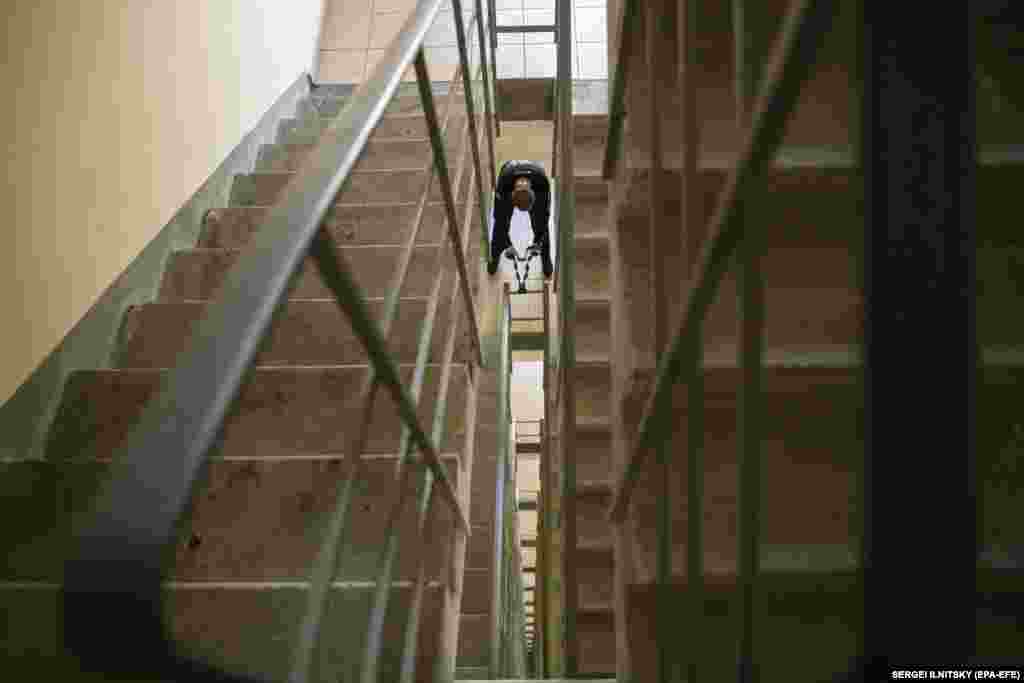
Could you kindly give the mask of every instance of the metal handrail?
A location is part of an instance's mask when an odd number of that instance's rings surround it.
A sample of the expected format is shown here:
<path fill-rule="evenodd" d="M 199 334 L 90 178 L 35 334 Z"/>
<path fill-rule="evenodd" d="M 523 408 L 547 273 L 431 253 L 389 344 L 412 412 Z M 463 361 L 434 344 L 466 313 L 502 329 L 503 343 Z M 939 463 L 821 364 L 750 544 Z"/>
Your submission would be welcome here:
<path fill-rule="evenodd" d="M 405 486 L 413 474 L 408 465 L 413 451 L 409 429 L 403 425 L 394 478 L 398 499 L 393 505 L 387 524 L 364 653 L 360 680 L 364 683 L 375 683 L 378 674 L 377 665 L 383 644 L 383 628 L 391 593 L 391 579 L 398 550 L 398 523 L 408 499 Z M 428 298 L 428 307 L 421 328 L 411 392 L 417 401 L 424 382 L 437 313 L 441 297 L 441 287 L 445 278 L 444 249 L 438 249 L 435 271 L 435 281 Z M 452 358 L 454 351 L 459 311 L 457 304 L 458 284 L 456 280 L 448 308 L 452 316 L 443 354 L 442 373 L 435 408 L 432 437 L 439 444 L 443 435 Z M 423 470 L 419 505 L 419 540 L 423 537 L 428 514 L 435 514 L 432 504 L 433 476 L 429 470 Z M 424 554 L 423 549 L 417 554 L 419 566 L 414 591 L 413 606 L 421 605 L 421 594 L 426 582 Z M 465 146 L 453 186 L 458 193 L 465 168 Z M 419 622 L 419 611 L 414 608 L 407 622 L 407 630 L 415 631 Z M 455 92 L 452 87 L 443 128 L 447 127 Z M 456 247 L 460 254 L 464 250 L 466 222 Z M 404 657 L 402 678 L 406 677 L 406 667 L 414 667 L 414 658 L 408 666 Z M 468 121 L 460 136 L 463 141 L 468 134 Z M 453 80 L 457 80 L 462 68 L 460 64 Z M 406 642 L 416 642 L 413 634 Z M 428 196 L 429 188 L 425 188 L 424 199 Z"/>
<path fill-rule="evenodd" d="M 307 255 L 313 255 L 324 279 L 368 354 L 375 377 L 391 395 L 400 416 L 464 533 L 469 534 L 468 518 L 437 453 L 435 442 L 423 431 L 409 392 L 402 384 L 384 334 L 372 316 L 344 258 L 321 223 L 361 155 L 411 62 L 424 66 L 422 44 L 441 7 L 443 0 L 421 0 L 374 70 L 330 128 L 335 135 L 324 136 L 292 180 L 283 199 L 271 209 L 192 332 L 177 367 L 166 375 L 160 389 L 114 456 L 113 476 L 100 488 L 89 524 L 78 533 L 66 566 L 63 590 L 65 640 L 75 654 L 108 670 L 147 672 L 157 667 L 195 677 L 204 675 L 221 680 L 258 680 L 249 676 L 224 674 L 205 664 L 181 658 L 164 630 L 162 597 L 163 561 L 219 435 L 223 423 L 241 388 L 258 350 Z M 132 630 L 133 649 L 95 631 L 93 619 L 100 612 Z M 464 297 L 478 357 L 481 349 L 471 298 Z M 464 282 L 467 275 L 463 260 L 460 275 Z M 446 199 L 451 207 L 450 186 L 446 186 Z M 483 205 L 482 188 L 476 187 Z"/>
<path fill-rule="evenodd" d="M 556 283 L 559 299 L 559 363 L 560 385 L 557 398 L 560 406 L 560 445 L 562 474 L 561 479 L 563 551 L 562 585 L 576 586 L 575 555 L 576 531 L 575 498 L 576 479 L 575 468 L 575 433 L 576 415 L 574 375 L 576 357 L 575 344 L 575 223 L 573 97 L 571 56 L 572 8 L 570 0 L 557 0 L 556 19 L 561 35 L 557 50 L 557 129 L 560 143 L 559 198 L 558 207 L 559 271 Z M 565 676 L 578 675 L 578 646 L 576 634 L 577 591 L 569 590 L 563 593 L 564 608 Z"/>
<path fill-rule="evenodd" d="M 784 135 L 784 125 L 794 107 L 802 85 L 808 76 L 819 41 L 829 24 L 835 10 L 836 0 L 798 0 L 790 7 L 761 84 L 750 128 L 746 134 L 737 163 L 730 173 L 710 223 L 710 236 L 701 252 L 698 275 L 681 308 L 678 327 L 667 351 L 659 362 L 654 387 L 645 405 L 633 451 L 615 488 L 610 517 L 616 524 L 624 522 L 641 467 L 654 449 L 656 436 L 664 433 L 671 415 L 671 397 L 676 382 L 688 383 L 698 370 L 695 354 L 688 354 L 696 330 L 706 315 L 737 246 L 743 236 L 744 226 L 737 220 L 740 192 L 759 176 L 765 165 L 774 157 Z"/>
<path fill-rule="evenodd" d="M 609 118 L 607 140 L 602 167 L 602 176 L 606 181 L 614 178 L 621 154 L 623 125 L 625 118 L 625 108 L 624 101 L 628 62 L 628 56 L 632 50 L 633 30 L 631 30 L 639 15 L 637 0 L 623 0 L 618 26 L 618 59 L 613 73 L 611 95 L 609 106 Z"/>
<path fill-rule="evenodd" d="M 504 630 L 502 616 L 506 611 L 505 607 L 507 575 L 505 568 L 505 519 L 507 507 L 514 509 L 515 505 L 507 505 L 508 493 L 510 433 L 510 417 L 509 406 L 510 398 L 509 375 L 511 371 L 510 354 L 510 328 L 512 315 L 508 283 L 504 283 L 502 288 L 501 309 L 499 328 L 500 357 L 498 365 L 498 402 L 499 416 L 495 492 L 494 541 L 492 564 L 494 570 L 490 616 L 491 622 L 491 633 L 489 659 L 489 674 L 492 679 L 502 677 L 502 644 L 504 640 Z"/>

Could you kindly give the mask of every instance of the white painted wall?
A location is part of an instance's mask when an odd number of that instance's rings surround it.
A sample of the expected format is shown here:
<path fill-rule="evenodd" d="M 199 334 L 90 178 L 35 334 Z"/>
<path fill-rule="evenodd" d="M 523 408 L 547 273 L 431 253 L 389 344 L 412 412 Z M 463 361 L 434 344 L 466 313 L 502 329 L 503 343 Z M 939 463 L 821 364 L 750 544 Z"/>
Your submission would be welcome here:
<path fill-rule="evenodd" d="M 36 0 L 5 3 L 5 57 L 0 63 L 0 85 L 6 97 L 0 124 L 6 167 L 3 193 L 5 248 L 0 251 L 0 306 L 5 322 L 3 353 L 0 357 L 0 401 L 5 401 L 238 143 L 289 85 L 310 68 L 317 42 L 323 0 Z"/>

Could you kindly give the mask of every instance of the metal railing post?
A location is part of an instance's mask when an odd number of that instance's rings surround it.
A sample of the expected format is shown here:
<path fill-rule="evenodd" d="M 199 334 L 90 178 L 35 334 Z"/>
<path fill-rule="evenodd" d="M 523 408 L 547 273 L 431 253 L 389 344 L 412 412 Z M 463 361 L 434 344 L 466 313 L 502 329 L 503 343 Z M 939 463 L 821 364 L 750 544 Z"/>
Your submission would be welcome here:
<path fill-rule="evenodd" d="M 837 0 L 797 0 L 790 8 L 775 46 L 754 112 L 753 122 L 742 146 L 740 156 L 717 200 L 717 206 L 710 224 L 709 237 L 702 249 L 694 285 L 689 291 L 678 315 L 679 324 L 667 353 L 659 363 L 654 386 L 645 406 L 632 452 L 615 490 L 610 516 L 617 524 L 624 521 L 640 469 L 656 444 L 653 439 L 665 432 L 666 421 L 672 419 L 670 398 L 676 383 L 690 381 L 697 368 L 689 362 L 693 357 L 686 348 L 708 311 L 742 234 L 743 226 L 737 221 L 739 189 L 759 177 L 763 168 L 774 155 L 782 138 L 785 123 L 794 106 L 801 87 L 809 74 L 819 43 L 833 16 Z"/>
<path fill-rule="evenodd" d="M 566 645 L 566 676 L 578 674 L 576 625 L 577 593 L 575 589 L 575 553 L 576 539 L 575 494 L 576 485 L 574 441 L 576 424 L 575 387 L 575 271 L 574 222 L 575 218 L 571 48 L 572 24 L 572 8 L 570 0 L 558 0 L 556 22 L 560 32 L 557 53 L 560 140 L 561 144 L 561 172 L 559 176 L 559 247 L 558 251 L 560 288 L 561 345 L 560 349 L 562 358 L 560 367 L 564 384 L 560 394 L 562 426 L 560 450 L 563 455 L 562 497 L 563 501 L 562 529 L 563 539 L 564 585 L 570 589 L 564 591 L 565 611 L 564 641 Z"/>
<path fill-rule="evenodd" d="M 750 228 L 752 213 L 748 211 L 751 189 L 749 184 L 738 187 L 736 220 L 742 235 L 736 247 L 739 269 L 738 308 L 741 330 L 739 362 L 743 378 L 737 403 L 738 433 L 738 542 L 739 632 L 737 663 L 737 679 L 742 683 L 755 683 L 759 677 L 754 655 L 754 615 L 759 564 L 761 501 L 761 390 L 764 347 L 764 284 L 760 266 L 761 258 L 762 231 Z M 760 84 L 760 64 L 763 52 L 755 34 L 760 24 L 752 3 L 745 0 L 733 0 L 735 54 L 736 116 L 739 130 L 749 129 L 752 110 Z"/>

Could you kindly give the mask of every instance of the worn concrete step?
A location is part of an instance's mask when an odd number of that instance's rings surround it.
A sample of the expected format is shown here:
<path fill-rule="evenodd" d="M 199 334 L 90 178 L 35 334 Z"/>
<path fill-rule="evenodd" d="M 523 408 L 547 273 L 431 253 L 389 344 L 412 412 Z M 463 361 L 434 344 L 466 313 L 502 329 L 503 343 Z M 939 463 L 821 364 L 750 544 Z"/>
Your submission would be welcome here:
<path fill-rule="evenodd" d="M 608 519 L 608 508 L 612 499 L 612 490 L 608 481 L 605 485 L 588 485 L 582 486 L 578 484 L 574 498 L 574 504 L 576 512 L 576 547 L 588 550 L 610 550 L 612 542 L 611 525 Z"/>
<path fill-rule="evenodd" d="M 814 66 L 802 88 L 787 126 L 785 140 L 814 144 L 847 139 L 858 115 L 858 95 L 861 91 L 856 76 L 856 35 L 852 29 L 857 23 L 849 8 L 844 6 L 832 22 L 828 37 L 822 41 Z M 697 68 L 694 74 L 700 140 L 707 148 L 733 157 L 744 137 L 736 132 L 733 33 L 731 14 L 707 8 L 701 10 L 696 22 L 701 28 L 697 47 Z M 659 96 L 658 109 L 671 114 L 664 116 L 660 143 L 667 154 L 680 150 L 680 93 L 678 88 L 665 86 L 660 79 L 657 85 Z M 642 149 L 646 151 L 651 129 L 646 123 L 649 119 L 650 85 L 643 77 L 631 79 L 631 97 L 627 104 L 634 135 L 644 142 Z M 777 0 L 758 10 L 758 23 L 767 39 L 774 39 L 787 8 Z M 665 55 L 665 59 L 674 60 L 676 55 Z M 637 154 L 638 159 L 646 158 L 646 154 Z"/>
<path fill-rule="evenodd" d="M 345 453 L 359 405 L 358 394 L 369 368 L 364 365 L 341 366 L 253 368 L 223 426 L 221 456 L 286 457 L 306 454 Z M 48 440 L 47 457 L 57 461 L 107 459 L 118 446 L 160 384 L 164 370 L 89 370 L 70 373 Z M 448 452 L 460 451 L 465 437 L 466 376 L 464 366 L 455 366 L 447 399 L 446 430 L 440 448 Z M 397 450 L 401 426 L 390 397 L 378 395 L 371 420 L 366 453 L 392 453 Z M 432 364 L 428 369 L 418 412 L 422 426 L 432 424 L 440 367 Z M 401 365 L 400 373 L 407 386 L 411 381 L 413 366 Z"/>
<path fill-rule="evenodd" d="M 171 583 L 165 592 L 169 631 L 186 653 L 234 670 L 275 680 L 286 680 L 305 607 L 307 588 L 300 583 Z M 12 627 L 0 647 L 11 667 L 42 663 L 64 673 L 79 670 L 77 666 L 64 660 L 59 593 L 57 585 L 0 585 L 0 601 Z M 354 680 L 364 641 L 364 627 L 372 600 L 373 585 L 338 584 L 331 590 L 325 612 L 324 632 L 343 635 L 326 639 L 317 657 L 311 681 Z M 395 584 L 385 622 L 380 674 L 397 680 L 405 626 L 410 614 L 412 591 L 407 584 Z M 438 652 L 438 637 L 442 621 L 443 587 L 431 583 L 424 594 L 419 632 L 416 681 L 433 681 L 433 665 Z M 4 669 L 18 680 L 35 680 L 40 670 L 25 671 L 25 677 L 12 674 L 13 667 Z M 121 629 L 131 629 L 131 625 L 111 627 L 111 638 L 123 637 Z"/>
<path fill-rule="evenodd" d="M 425 117 L 420 113 L 403 113 L 384 116 L 380 121 L 372 134 L 372 139 L 389 139 L 393 138 L 412 139 L 429 139 L 430 133 Z M 332 128 L 333 120 L 309 118 L 301 119 L 282 119 L 279 125 L 276 142 L 288 144 L 315 143 L 323 137 L 336 135 Z M 446 137 L 453 138 L 460 135 L 465 123 L 465 116 L 453 113 L 448 122 Z"/>
<path fill-rule="evenodd" d="M 576 306 L 575 333 L 577 354 L 584 356 L 602 355 L 607 356 L 610 351 L 610 301 L 606 299 L 578 299 Z"/>
<path fill-rule="evenodd" d="M 766 252 L 760 262 L 764 279 L 765 343 L 767 347 L 812 347 L 857 343 L 863 328 L 862 294 L 858 285 L 857 262 L 848 250 L 840 247 L 776 247 Z M 738 277 L 734 271 L 723 279 L 703 325 L 705 344 L 708 353 L 735 345 L 741 334 Z"/>
<path fill-rule="evenodd" d="M 333 205 L 329 211 L 323 225 L 339 243 L 348 246 L 371 245 L 399 245 L 405 243 L 411 233 L 418 208 L 418 201 L 387 204 L 346 204 L 341 196 L 342 203 Z M 232 207 L 213 209 L 205 215 L 201 236 L 196 246 L 203 248 L 238 248 L 248 243 L 253 233 L 260 227 L 268 212 L 268 207 Z M 440 242 L 446 233 L 444 203 L 433 202 L 426 205 L 417 240 L 418 244 L 435 244 Z"/>
<path fill-rule="evenodd" d="M 493 525 L 495 512 L 495 482 L 498 475 L 496 449 L 499 442 L 496 427 L 488 426 L 484 429 L 478 424 L 475 443 L 477 444 L 473 465 L 469 511 L 471 523 L 487 526 Z"/>
<path fill-rule="evenodd" d="M 864 226 L 863 189 L 855 168 L 850 161 L 817 163 L 810 159 L 799 160 L 791 148 L 788 161 L 782 151 L 764 175 L 764 191 L 752 196 L 754 225 L 761 225 L 766 252 L 782 246 L 832 246 L 859 250 Z M 979 165 L 977 169 L 977 237 L 979 246 L 1024 246 L 1024 238 L 1005 221 L 1006 200 L 1024 180 L 1024 155 L 1019 152 L 997 156 L 995 150 L 989 155 L 992 163 Z M 629 174 L 628 203 L 618 214 L 618 229 L 623 237 L 642 237 L 649 228 L 648 210 L 649 174 L 646 169 L 636 169 Z M 703 225 L 710 221 L 727 178 L 728 164 L 715 167 L 703 166 L 698 176 Z M 666 227 L 671 230 L 678 230 L 681 175 L 676 171 L 665 173 L 666 193 Z"/>
<path fill-rule="evenodd" d="M 325 95 L 312 94 L 302 100 L 297 110 L 297 115 L 308 115 L 331 119 L 336 118 L 344 107 L 351 101 L 351 97 L 341 97 Z M 394 96 L 385 109 L 385 115 L 422 113 L 422 101 L 417 93 Z M 455 95 L 455 99 L 452 104 L 460 111 L 465 112 L 465 100 L 463 92 L 460 86 Z M 449 102 L 446 94 L 435 94 L 434 105 L 438 111 L 443 111 Z"/>
<path fill-rule="evenodd" d="M 486 614 L 462 614 L 459 619 L 459 636 L 456 663 L 457 667 L 487 667 L 489 663 L 491 630 L 490 616 Z"/>
<path fill-rule="evenodd" d="M 464 570 L 463 581 L 463 586 L 461 606 L 461 614 L 476 614 L 489 613 L 491 608 L 491 601 L 493 574 L 489 568 L 468 568 Z"/>
<path fill-rule="evenodd" d="M 609 609 L 578 611 L 576 622 L 576 636 L 579 670 L 591 676 L 598 675 L 614 676 L 616 672 L 616 648 L 614 622 L 614 613 Z"/>
<path fill-rule="evenodd" d="M 300 107 L 294 117 L 283 119 L 279 125 L 279 141 L 283 141 L 283 136 L 296 131 L 304 133 L 313 133 L 335 128 L 337 116 L 325 116 L 306 107 Z M 404 121 L 417 117 L 426 121 L 422 108 L 403 98 L 397 105 L 393 99 L 370 139 L 382 139 L 381 131 L 392 129 L 394 120 Z M 462 131 L 466 122 L 466 108 L 464 99 L 460 94 L 453 103 L 448 118 L 448 137 L 450 138 Z M 439 101 L 435 99 L 435 110 L 440 124 L 444 125 L 448 103 L 447 98 Z M 429 139 L 429 132 L 422 137 Z M 477 111 L 478 119 L 482 113 Z"/>
<path fill-rule="evenodd" d="M 857 472 L 863 460 L 863 388 L 860 369 L 854 365 L 822 364 L 816 366 L 791 363 L 768 364 L 763 371 L 761 532 L 764 543 L 775 546 L 840 550 L 856 543 L 856 522 L 863 496 L 857 485 Z M 704 370 L 703 424 L 704 428 L 703 533 L 709 571 L 732 572 L 736 565 L 736 524 L 738 509 L 738 433 L 736 404 L 743 371 L 734 365 Z M 984 539 L 1017 538 L 1016 522 L 1024 512 L 1020 502 L 1004 494 L 999 483 L 1007 452 L 1016 452 L 1018 420 L 1007 404 L 1013 404 L 1024 375 L 1024 365 L 988 365 L 978 378 L 978 414 L 986 417 L 978 424 L 978 492 L 986 507 Z M 672 433 L 662 436 L 669 454 L 670 469 L 667 475 L 653 460 L 642 466 L 631 505 L 637 538 L 634 554 L 637 575 L 649 579 L 655 565 L 658 500 L 663 497 L 666 479 L 672 487 L 672 538 L 677 539 L 673 559 L 674 571 L 682 572 L 685 565 L 684 540 L 687 536 L 686 386 L 677 386 L 672 399 L 676 417 Z M 640 389 L 624 400 L 625 413 L 637 416 L 646 399 L 646 390 Z M 644 382 L 649 382 L 651 374 L 641 373 Z"/>
<path fill-rule="evenodd" d="M 349 176 L 335 200 L 335 203 L 361 204 L 366 203 L 402 203 L 419 201 L 427 180 L 427 173 L 421 168 L 400 170 L 355 171 Z M 231 206 L 274 206 L 280 199 L 285 189 L 297 175 L 292 173 L 253 173 L 235 176 L 232 186 L 230 201 Z M 443 202 L 439 184 L 435 182 L 432 186 L 429 202 Z M 457 205 L 463 205 L 461 199 Z"/>
<path fill-rule="evenodd" d="M 593 420 L 608 421 L 610 416 L 611 371 L 607 360 L 585 360 L 578 357 L 574 374 L 577 423 L 581 420 Z"/>
<path fill-rule="evenodd" d="M 611 425 L 609 421 L 594 421 L 584 422 L 577 419 L 574 448 L 576 457 L 577 488 L 608 483 L 610 474 L 613 470 L 613 463 L 611 457 Z"/>
<path fill-rule="evenodd" d="M 356 165 L 356 170 L 380 170 L 425 167 L 433 163 L 433 151 L 430 140 L 402 139 L 377 139 L 369 143 Z M 274 144 L 260 146 L 254 170 L 258 172 L 290 172 L 298 170 L 317 146 L 313 144 Z M 452 166 L 457 162 L 460 146 L 457 141 L 448 143 L 445 150 L 447 163 Z"/>
<path fill-rule="evenodd" d="M 174 558 L 168 565 L 168 578 L 181 581 L 306 581 L 337 498 L 337 489 L 348 473 L 346 458 L 327 455 L 308 458 L 212 460 L 205 478 L 197 486 L 192 505 L 177 540 Z M 72 532 L 112 469 L 108 462 L 20 462 L 0 465 L 1 508 L 9 518 L 20 517 L 24 523 L 6 528 L 0 535 L 5 558 L 0 568 L 0 581 L 63 581 L 63 559 L 71 544 Z M 350 559 L 337 575 L 340 580 L 375 580 L 391 507 L 400 487 L 394 482 L 395 455 L 368 456 L 355 484 L 345 539 L 352 549 Z M 407 504 L 398 526 L 401 547 L 393 578 L 412 581 L 416 576 L 417 506 Z M 445 550 L 454 519 L 444 502 L 426 534 L 439 542 L 427 544 L 424 556 L 429 578 L 441 580 Z M 453 484 L 458 478 L 458 455 L 443 456 Z M 418 479 L 408 481 L 403 491 L 415 501 Z"/>
<path fill-rule="evenodd" d="M 756 581 L 754 600 L 754 656 L 765 680 L 790 680 L 813 681 L 830 680 L 849 669 L 850 659 L 857 654 L 858 635 L 863 627 L 864 587 L 860 573 L 849 569 L 828 571 L 761 570 Z M 646 678 L 654 675 L 656 606 L 667 604 L 672 612 L 672 639 L 687 638 L 696 632 L 707 646 L 697 649 L 700 680 L 730 680 L 735 677 L 735 633 L 740 604 L 734 575 L 709 575 L 705 577 L 704 606 L 697 622 L 688 607 L 686 577 L 673 577 L 667 598 L 652 584 L 636 584 L 629 589 L 628 633 L 636 664 L 635 675 Z M 990 657 L 1006 662 L 1017 660 L 1024 639 L 1013 617 L 995 617 L 979 606 L 976 613 L 977 657 Z M 1001 572 L 978 568 L 977 579 L 979 598 L 994 589 L 1008 595 L 1021 591 L 1021 572 Z M 792 671 L 792 663 L 797 658 L 802 662 L 799 673 Z"/>
<path fill-rule="evenodd" d="M 856 636 L 863 622 L 863 590 L 854 572 L 772 574 L 761 572 L 758 579 L 754 613 L 754 657 L 765 680 L 789 680 L 812 681 L 831 680 L 833 676 L 849 669 L 849 659 L 856 655 Z M 705 577 L 704 606 L 702 614 L 695 615 L 687 609 L 685 584 L 673 583 L 667 598 L 652 584 L 639 584 L 631 588 L 627 631 L 633 657 L 635 676 L 653 676 L 656 668 L 656 621 L 659 605 L 669 605 L 674 639 L 697 632 L 701 634 L 702 647 L 696 649 L 701 680 L 723 680 L 735 678 L 736 621 L 740 604 L 732 591 L 723 592 L 714 575 Z M 801 662 L 800 671 L 791 671 L 794 656 Z M 782 673 L 788 664 L 789 673 Z"/>
<path fill-rule="evenodd" d="M 242 253 L 241 249 L 197 249 L 172 253 L 161 287 L 160 301 L 205 300 L 213 298 L 229 272 Z M 390 292 L 393 278 L 404 247 L 394 246 L 345 246 L 340 249 L 354 278 L 367 297 L 383 297 Z M 408 297 L 428 296 L 438 275 L 437 264 L 439 245 L 424 245 L 414 248 L 401 295 Z M 290 299 L 332 298 L 332 293 L 325 285 L 313 259 L 308 257 L 297 274 L 294 287 L 289 294 Z M 449 269 L 446 280 L 455 277 L 450 245 L 444 244 L 442 255 Z M 473 264 L 480 249 L 479 240 L 470 240 L 468 264 Z M 442 288 L 442 297 L 451 294 L 449 289 Z M 471 277 L 471 285 L 476 286 L 476 277 Z"/>
<path fill-rule="evenodd" d="M 610 118 L 605 114 L 576 114 L 573 118 L 573 130 L 574 138 L 573 157 L 574 167 L 577 172 L 601 171 L 607 143 L 608 122 Z"/>
<path fill-rule="evenodd" d="M 314 365 L 337 365 L 365 362 L 367 355 L 362 341 L 353 330 L 348 317 L 333 299 L 293 300 L 283 305 L 254 362 L 257 366 Z M 204 316 L 207 306 L 203 301 L 147 304 L 130 308 L 123 319 L 116 365 L 120 368 L 145 368 L 156 369 L 174 366 L 177 358 L 187 348 L 194 325 Z M 400 301 L 396 320 L 390 335 L 389 351 L 398 362 L 415 363 L 422 325 L 428 308 L 427 298 L 407 298 Z M 450 302 L 440 303 L 433 330 L 428 362 L 441 364 L 450 324 Z M 467 327 L 463 324 L 457 333 L 454 362 L 468 362 L 471 348 Z M 366 303 L 377 321 L 383 316 L 384 299 L 372 299 Z M 463 323 L 466 315 L 460 313 Z"/>
<path fill-rule="evenodd" d="M 455 676 L 455 680 L 480 681 L 489 680 L 489 667 L 466 667 L 460 666 L 456 669 Z"/>
<path fill-rule="evenodd" d="M 575 290 L 577 299 L 598 299 L 607 298 L 610 292 L 609 277 L 609 266 L 610 262 L 609 241 L 602 239 L 593 239 L 585 238 L 575 240 Z"/>

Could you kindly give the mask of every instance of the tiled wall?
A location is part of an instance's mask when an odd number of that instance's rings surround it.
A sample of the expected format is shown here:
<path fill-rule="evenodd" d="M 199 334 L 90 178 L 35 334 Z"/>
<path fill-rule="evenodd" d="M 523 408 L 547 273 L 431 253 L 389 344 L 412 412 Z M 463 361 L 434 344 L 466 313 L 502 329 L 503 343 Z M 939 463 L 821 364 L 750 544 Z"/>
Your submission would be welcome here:
<path fill-rule="evenodd" d="M 417 0 L 328 0 L 320 44 L 318 82 L 357 83 L 364 81 L 415 5 Z M 574 79 L 608 79 L 607 0 L 571 0 L 573 5 L 572 69 Z M 553 34 L 500 34 L 496 57 L 499 78 L 555 77 L 556 51 Z M 450 80 L 458 60 L 453 16 L 448 5 L 440 14 L 425 43 L 432 80 Z M 497 25 L 553 24 L 555 0 L 496 0 Z M 462 0 L 465 13 L 476 4 L 471 0 Z M 405 79 L 412 80 L 411 68 Z"/>
<path fill-rule="evenodd" d="M 366 79 L 415 6 L 417 0 L 327 0 L 319 53 L 318 83 L 360 83 Z M 453 15 L 450 4 L 446 4 L 427 37 L 425 44 L 427 61 L 432 81 L 450 81 L 459 60 Z M 463 0 L 463 9 L 468 18 L 473 5 L 472 1 Z M 411 66 L 404 79 L 413 80 Z"/>
<path fill-rule="evenodd" d="M 573 7 L 572 68 L 574 79 L 608 79 L 607 0 L 571 0 Z M 547 33 L 531 34 L 499 34 L 497 53 L 498 78 L 525 78 L 554 77 L 556 73 L 556 47 L 553 34 Z M 555 24 L 555 0 L 496 0 L 497 26 Z"/>

